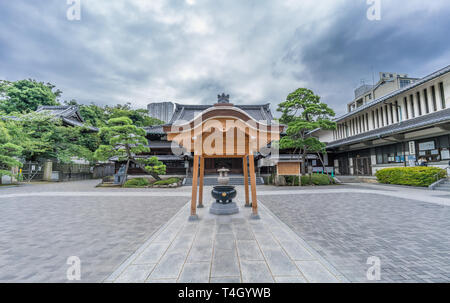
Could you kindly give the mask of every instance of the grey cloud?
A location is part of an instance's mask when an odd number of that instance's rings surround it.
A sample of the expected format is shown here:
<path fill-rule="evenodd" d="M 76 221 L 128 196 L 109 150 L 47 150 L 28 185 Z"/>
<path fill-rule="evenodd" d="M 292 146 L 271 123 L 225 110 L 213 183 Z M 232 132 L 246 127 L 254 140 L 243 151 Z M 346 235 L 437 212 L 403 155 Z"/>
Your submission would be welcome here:
<path fill-rule="evenodd" d="M 118 1 L 82 0 L 82 21 L 70 22 L 65 19 L 67 4 L 60 0 L 33 1 L 21 0 L 0 2 L 0 78 L 15 80 L 29 77 L 51 82 L 64 91 L 64 98 L 106 104 L 131 101 L 138 108 L 151 101 L 171 100 L 176 102 L 205 104 L 214 102 L 218 93 L 230 93 L 235 103 L 261 103 L 272 102 L 273 108 L 296 88 L 303 86 L 311 88 L 341 114 L 361 78 L 372 81 L 371 68 L 375 71 L 398 71 L 421 77 L 439 68 L 447 61 L 450 50 L 445 36 L 450 24 L 448 20 L 449 6 L 445 1 L 436 1 L 429 5 L 417 0 L 408 1 L 406 13 L 402 1 L 383 0 L 382 21 L 370 23 L 365 16 L 367 7 L 365 0 L 313 1 L 276 0 L 252 1 L 215 1 L 197 0 L 195 5 L 188 5 L 184 0 Z"/>

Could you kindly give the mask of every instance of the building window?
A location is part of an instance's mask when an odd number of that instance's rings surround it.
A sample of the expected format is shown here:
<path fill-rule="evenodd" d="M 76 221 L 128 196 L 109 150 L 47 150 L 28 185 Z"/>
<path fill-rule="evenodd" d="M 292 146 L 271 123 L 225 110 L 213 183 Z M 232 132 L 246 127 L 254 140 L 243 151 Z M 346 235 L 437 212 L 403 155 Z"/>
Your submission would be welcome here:
<path fill-rule="evenodd" d="M 383 112 L 383 107 L 381 107 L 380 110 L 379 115 L 380 113 L 381 122 L 381 126 L 384 127 L 384 123 Z"/>
<path fill-rule="evenodd" d="M 410 85 L 411 81 L 410 83 L 410 80 L 406 80 L 402 79 L 401 81 L 400 79 L 400 88 L 403 88 L 409 85 Z"/>
<path fill-rule="evenodd" d="M 419 116 L 423 115 L 422 114 L 421 100 L 420 96 L 420 92 L 417 92 L 416 95 L 416 97 L 418 101 L 418 108 Z"/>
<path fill-rule="evenodd" d="M 435 86 L 433 86 L 431 87 L 432 97 L 433 107 L 434 111 L 437 111 L 437 104 L 436 95 Z"/>
<path fill-rule="evenodd" d="M 423 92 L 424 96 L 426 113 L 428 114 L 430 111 L 429 105 L 428 102 L 428 93 L 427 89 L 424 89 Z"/>
<path fill-rule="evenodd" d="M 446 102 L 443 83 L 441 83 L 443 82 L 439 83 L 439 87 L 441 99 L 442 108 L 445 109 L 446 107 Z"/>
<path fill-rule="evenodd" d="M 401 163 L 405 162 L 405 157 L 403 149 L 402 143 L 398 143 L 400 144 L 386 145 L 388 146 L 378 147 L 375 150 L 375 152 L 377 160 L 377 164 Z"/>
<path fill-rule="evenodd" d="M 415 118 L 415 112 L 414 99 L 413 95 L 410 95 L 410 99 L 411 113 L 412 117 L 410 118 Z"/>

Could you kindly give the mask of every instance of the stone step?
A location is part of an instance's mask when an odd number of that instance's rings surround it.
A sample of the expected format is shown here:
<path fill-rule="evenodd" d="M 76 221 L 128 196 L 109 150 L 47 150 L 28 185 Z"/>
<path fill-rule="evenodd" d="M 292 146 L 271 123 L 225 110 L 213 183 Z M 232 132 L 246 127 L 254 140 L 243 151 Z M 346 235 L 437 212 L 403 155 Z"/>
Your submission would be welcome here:
<path fill-rule="evenodd" d="M 231 177 L 229 181 L 229 185 L 236 185 L 234 186 L 243 185 L 244 183 L 244 178 L 242 177 Z M 204 179 L 204 186 L 213 186 L 220 185 L 217 180 L 217 178 L 209 178 L 209 177 Z M 256 185 L 263 185 L 264 183 L 263 178 L 257 176 L 256 181 Z M 188 177 L 184 185 L 187 186 L 192 186 L 192 177 Z M 249 179 L 249 186 L 250 184 L 250 177 Z"/>

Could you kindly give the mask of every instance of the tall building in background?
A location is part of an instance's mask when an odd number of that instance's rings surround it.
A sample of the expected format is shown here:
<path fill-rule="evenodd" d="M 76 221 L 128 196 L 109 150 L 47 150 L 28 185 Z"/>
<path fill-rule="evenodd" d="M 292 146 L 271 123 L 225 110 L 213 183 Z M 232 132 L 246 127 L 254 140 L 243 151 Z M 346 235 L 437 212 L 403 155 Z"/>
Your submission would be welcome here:
<path fill-rule="evenodd" d="M 150 117 L 156 118 L 167 123 L 171 120 L 174 110 L 174 104 L 171 102 L 158 102 L 156 103 L 152 103 L 148 104 L 148 112 Z"/>

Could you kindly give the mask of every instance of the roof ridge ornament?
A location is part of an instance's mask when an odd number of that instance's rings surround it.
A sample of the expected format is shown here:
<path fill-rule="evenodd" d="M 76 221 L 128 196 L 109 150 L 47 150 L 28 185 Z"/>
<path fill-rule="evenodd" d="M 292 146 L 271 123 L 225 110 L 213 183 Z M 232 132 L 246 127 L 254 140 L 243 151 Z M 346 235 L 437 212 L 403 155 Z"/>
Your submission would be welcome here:
<path fill-rule="evenodd" d="M 228 94 L 229 95 L 225 95 L 225 93 L 222 93 L 222 95 L 219 94 L 218 97 L 218 103 L 229 103 L 229 101 L 230 95 Z"/>
<path fill-rule="evenodd" d="M 217 101 L 216 106 L 233 106 L 233 104 L 231 104 L 229 98 L 230 100 L 230 95 L 228 94 L 223 93 L 220 95 L 219 93 L 218 98 L 218 103 Z"/>

